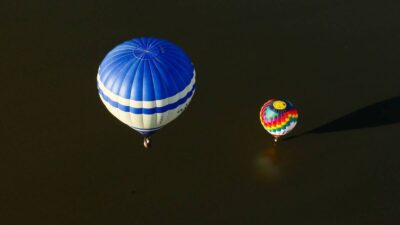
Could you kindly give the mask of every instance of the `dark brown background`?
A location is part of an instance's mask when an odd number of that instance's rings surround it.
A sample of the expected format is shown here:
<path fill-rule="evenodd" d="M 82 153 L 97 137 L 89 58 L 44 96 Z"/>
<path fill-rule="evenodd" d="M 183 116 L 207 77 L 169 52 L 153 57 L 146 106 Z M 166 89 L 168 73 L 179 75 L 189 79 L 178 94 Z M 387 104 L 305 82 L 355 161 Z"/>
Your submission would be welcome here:
<path fill-rule="evenodd" d="M 268 98 L 279 97 L 290 99 L 300 111 L 299 123 L 291 135 L 299 134 L 367 106 L 400 95 L 399 86 L 400 21 L 398 1 L 300 1 L 296 0 L 184 1 L 56 1 L 7 2 L 1 9 L 0 65 L 2 104 L 1 108 L 0 193 L 0 225 L 39 225 L 124 225 L 230 225 L 303 224 L 307 225 L 342 224 L 400 224 L 400 171 L 399 124 L 393 122 L 388 125 L 318 134 L 310 134 L 282 142 L 273 148 L 272 137 L 263 130 L 258 118 L 259 108 Z M 191 58 L 197 70 L 197 91 L 187 111 L 153 137 L 154 145 L 150 151 L 143 150 L 141 136 L 112 117 L 99 100 L 96 87 L 97 68 L 106 53 L 119 42 L 141 36 L 154 36 L 169 40 L 181 46 Z"/>

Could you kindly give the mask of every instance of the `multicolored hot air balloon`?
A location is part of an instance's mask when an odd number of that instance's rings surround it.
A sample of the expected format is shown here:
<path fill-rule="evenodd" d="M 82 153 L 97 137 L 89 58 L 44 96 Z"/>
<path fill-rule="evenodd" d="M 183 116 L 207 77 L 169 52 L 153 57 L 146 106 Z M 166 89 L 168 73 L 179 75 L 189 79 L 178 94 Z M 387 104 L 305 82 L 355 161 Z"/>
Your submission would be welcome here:
<path fill-rule="evenodd" d="M 286 134 L 292 130 L 295 126 L 297 122 L 298 116 L 297 110 L 293 106 L 293 105 L 290 101 L 282 99 L 270 99 L 263 105 L 260 111 L 260 121 L 263 126 L 269 133 L 275 137 L 275 142 L 277 142 L 278 138 Z"/>
<path fill-rule="evenodd" d="M 185 110 L 193 96 L 196 88 L 194 67 L 188 56 L 177 46 L 165 40 L 154 38 L 143 37 L 134 39 L 121 43 L 109 52 L 103 60 L 98 70 L 97 81 L 98 91 L 102 101 L 110 112 L 119 120 L 145 136 L 144 143 L 146 148 L 150 147 L 150 136 L 158 130 L 175 119 Z"/>

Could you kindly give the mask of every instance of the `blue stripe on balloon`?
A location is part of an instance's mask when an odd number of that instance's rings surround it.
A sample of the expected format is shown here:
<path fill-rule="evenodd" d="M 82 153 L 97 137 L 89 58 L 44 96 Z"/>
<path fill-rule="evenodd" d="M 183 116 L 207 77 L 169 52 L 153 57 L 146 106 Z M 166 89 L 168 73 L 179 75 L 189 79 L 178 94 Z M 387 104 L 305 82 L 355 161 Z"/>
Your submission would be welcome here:
<path fill-rule="evenodd" d="M 158 128 L 157 130 L 147 131 L 142 131 L 137 129 L 133 127 L 131 128 L 133 129 L 140 133 L 141 135 L 146 136 L 150 136 L 158 131 Z"/>
<path fill-rule="evenodd" d="M 146 129 L 133 127 L 131 125 L 131 128 L 135 130 L 145 136 L 149 136 L 153 134 L 163 127 L 163 126 L 155 128 L 150 129 Z"/>
<path fill-rule="evenodd" d="M 147 131 L 145 132 L 155 131 L 161 129 L 163 126 L 158 127 L 149 129 L 142 128 L 138 128 L 131 126 L 131 128 L 132 128 L 139 131 Z"/>
<path fill-rule="evenodd" d="M 124 105 L 118 103 L 118 102 L 114 101 L 107 96 L 99 87 L 98 89 L 99 93 L 105 101 L 109 103 L 112 106 L 121 110 L 125 112 L 128 112 L 136 114 L 150 114 L 161 113 L 165 112 L 169 110 L 172 110 L 185 103 L 193 94 L 195 90 L 196 85 L 193 85 L 192 89 L 182 98 L 175 102 L 161 107 L 147 108 L 137 108 Z"/>
<path fill-rule="evenodd" d="M 183 90 L 190 82 L 194 76 L 194 68 L 188 56 L 177 46 L 165 40 L 153 38 L 139 38 L 127 41 L 117 46 L 108 53 L 100 65 L 99 72 L 100 79 L 106 88 L 115 94 L 128 99 L 138 101 L 150 101 L 167 98 L 173 96 Z"/>

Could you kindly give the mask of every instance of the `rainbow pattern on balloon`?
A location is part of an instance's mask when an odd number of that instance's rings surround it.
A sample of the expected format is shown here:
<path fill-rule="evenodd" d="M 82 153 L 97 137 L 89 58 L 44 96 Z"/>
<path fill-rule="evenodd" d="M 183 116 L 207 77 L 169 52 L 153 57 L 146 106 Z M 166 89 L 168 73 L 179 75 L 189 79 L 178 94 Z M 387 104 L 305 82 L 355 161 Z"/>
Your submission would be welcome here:
<path fill-rule="evenodd" d="M 260 119 L 261 123 L 266 130 L 275 137 L 278 137 L 286 134 L 292 130 L 297 124 L 298 114 L 297 109 L 293 107 L 293 105 L 290 101 L 283 99 L 270 99 L 263 105 L 260 111 Z"/>

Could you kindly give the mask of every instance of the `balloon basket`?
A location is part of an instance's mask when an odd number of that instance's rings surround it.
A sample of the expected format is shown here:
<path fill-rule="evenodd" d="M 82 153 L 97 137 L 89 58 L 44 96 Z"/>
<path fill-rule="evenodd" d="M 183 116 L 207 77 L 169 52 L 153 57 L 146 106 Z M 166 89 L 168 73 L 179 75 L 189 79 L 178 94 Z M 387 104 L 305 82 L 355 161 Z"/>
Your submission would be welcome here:
<path fill-rule="evenodd" d="M 145 149 L 150 149 L 151 147 L 151 138 L 148 136 L 144 138 L 143 144 Z"/>

